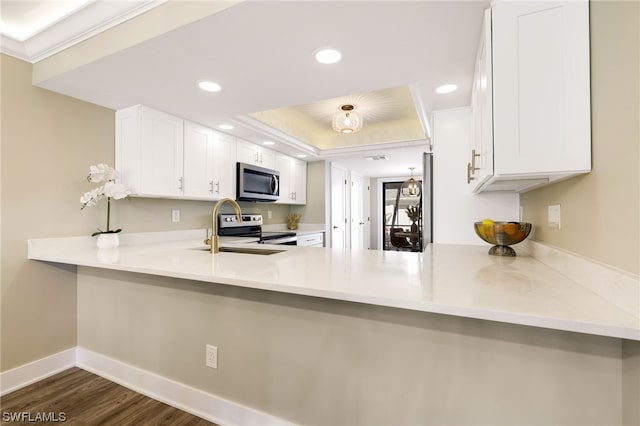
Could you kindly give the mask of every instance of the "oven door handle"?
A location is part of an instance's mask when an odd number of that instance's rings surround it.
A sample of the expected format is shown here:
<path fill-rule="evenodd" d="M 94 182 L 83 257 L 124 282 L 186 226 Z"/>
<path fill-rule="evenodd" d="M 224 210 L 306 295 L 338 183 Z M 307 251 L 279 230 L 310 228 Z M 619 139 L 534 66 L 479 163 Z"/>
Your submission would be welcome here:
<path fill-rule="evenodd" d="M 297 241 L 297 235 L 293 235 L 295 236 L 290 236 L 279 238 L 269 239 L 260 241 L 261 244 L 282 245 L 296 245 Z"/>

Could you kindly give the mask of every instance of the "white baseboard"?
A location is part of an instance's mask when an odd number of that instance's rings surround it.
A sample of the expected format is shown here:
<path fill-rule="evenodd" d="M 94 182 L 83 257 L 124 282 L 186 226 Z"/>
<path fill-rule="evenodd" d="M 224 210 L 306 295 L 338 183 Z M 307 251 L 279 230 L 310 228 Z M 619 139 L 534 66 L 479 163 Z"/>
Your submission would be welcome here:
<path fill-rule="evenodd" d="M 81 348 L 75 347 L 7 371 L 0 373 L 0 396 L 18 389 L 75 366 L 83 369 L 154 399 L 165 403 L 184 411 L 221 425 L 233 425 L 242 426 L 259 425 L 263 426 L 290 425 L 293 424 L 284 420 L 194 388 L 100 354 Z"/>
<path fill-rule="evenodd" d="M 142 394 L 218 424 L 223 425 L 236 425 L 240 426 L 259 425 L 269 426 L 274 425 L 292 425 L 289 422 L 191 387 L 100 354 L 81 348 L 77 348 L 77 366 Z"/>
<path fill-rule="evenodd" d="M 63 371 L 76 365 L 76 348 L 71 348 L 60 352 L 15 368 L 4 372 L 0 373 L 0 396 L 46 378 L 59 372 Z"/>

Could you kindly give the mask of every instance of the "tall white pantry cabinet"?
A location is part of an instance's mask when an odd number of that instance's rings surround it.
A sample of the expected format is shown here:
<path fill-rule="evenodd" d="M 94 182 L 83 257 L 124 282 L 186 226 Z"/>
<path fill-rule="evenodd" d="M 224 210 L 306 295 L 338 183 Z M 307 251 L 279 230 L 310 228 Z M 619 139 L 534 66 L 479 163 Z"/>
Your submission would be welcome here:
<path fill-rule="evenodd" d="M 485 14 L 483 30 L 479 45 L 472 91 L 473 127 L 472 151 L 466 168 L 467 180 L 474 192 L 504 190 L 523 191 L 591 170 L 589 39 L 589 5 L 587 0 L 533 2 L 496 0 Z"/>

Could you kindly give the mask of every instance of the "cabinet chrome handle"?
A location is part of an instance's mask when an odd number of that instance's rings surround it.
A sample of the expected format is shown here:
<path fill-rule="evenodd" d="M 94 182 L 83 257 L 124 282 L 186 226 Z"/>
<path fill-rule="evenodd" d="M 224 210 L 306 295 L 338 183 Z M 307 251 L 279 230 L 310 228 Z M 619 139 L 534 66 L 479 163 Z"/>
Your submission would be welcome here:
<path fill-rule="evenodd" d="M 179 188 L 177 188 L 181 191 L 183 191 L 183 177 L 181 177 L 177 180 L 179 180 Z"/>
<path fill-rule="evenodd" d="M 472 167 L 471 163 L 468 163 L 467 166 L 467 184 L 470 184 L 472 180 L 475 180 L 475 178 L 471 176 L 472 172 Z"/>
<path fill-rule="evenodd" d="M 220 192 L 220 183 L 218 180 L 216 183 L 216 193 L 219 194 Z"/>
<path fill-rule="evenodd" d="M 213 186 L 213 181 L 210 181 L 209 184 L 209 191 L 212 195 L 214 193 Z"/>

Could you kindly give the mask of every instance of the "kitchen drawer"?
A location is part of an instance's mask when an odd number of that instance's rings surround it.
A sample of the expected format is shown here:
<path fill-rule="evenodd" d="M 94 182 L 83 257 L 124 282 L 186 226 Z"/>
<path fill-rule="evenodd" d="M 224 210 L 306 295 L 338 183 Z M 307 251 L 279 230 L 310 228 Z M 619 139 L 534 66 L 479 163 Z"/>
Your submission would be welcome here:
<path fill-rule="evenodd" d="M 300 246 L 305 246 L 324 247 L 324 233 L 320 232 L 321 233 L 307 234 L 298 236 L 297 245 Z"/>

